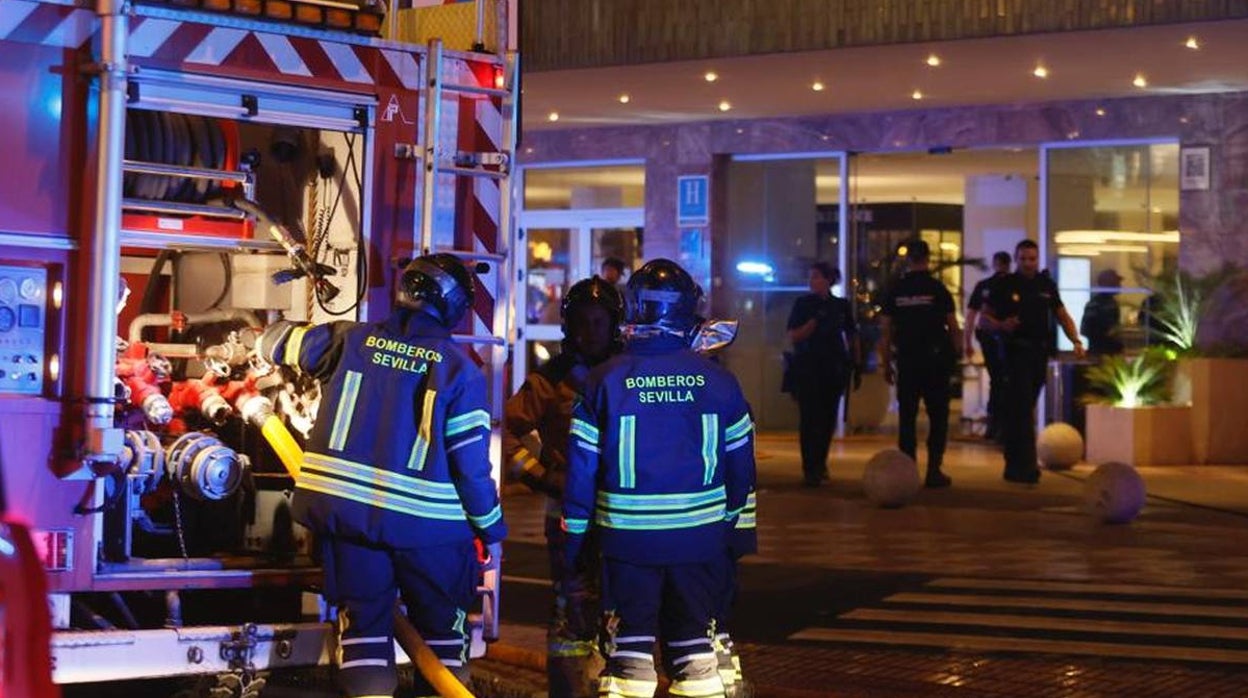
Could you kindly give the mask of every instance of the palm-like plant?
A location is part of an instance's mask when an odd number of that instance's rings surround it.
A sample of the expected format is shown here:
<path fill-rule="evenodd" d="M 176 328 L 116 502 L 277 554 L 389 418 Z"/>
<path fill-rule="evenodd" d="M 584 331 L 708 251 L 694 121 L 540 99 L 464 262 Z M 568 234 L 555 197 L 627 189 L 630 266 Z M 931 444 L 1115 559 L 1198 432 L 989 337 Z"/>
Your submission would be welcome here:
<path fill-rule="evenodd" d="M 1237 268 L 1228 262 L 1221 268 L 1199 277 L 1173 268 L 1167 270 L 1154 281 L 1156 296 L 1151 307 L 1151 322 L 1161 342 L 1179 354 L 1190 354 L 1197 350 L 1197 333 L 1209 299 L 1220 286 L 1237 273 Z"/>
<path fill-rule="evenodd" d="M 1190 279 L 1185 282 L 1186 274 L 1177 273 L 1168 293 L 1162 295 L 1154 312 L 1154 319 L 1161 339 L 1179 353 L 1189 353 L 1195 348 L 1197 332 L 1205 298 L 1201 290 L 1194 287 Z"/>
<path fill-rule="evenodd" d="M 1170 383 L 1169 377 L 1174 365 L 1167 357 L 1164 350 L 1149 350 L 1132 358 L 1119 355 L 1102 357 L 1098 364 L 1088 369 L 1086 378 L 1091 392 L 1085 398 L 1086 402 L 1108 404 L 1119 407 L 1130 408 L 1163 403 L 1169 399 Z"/>

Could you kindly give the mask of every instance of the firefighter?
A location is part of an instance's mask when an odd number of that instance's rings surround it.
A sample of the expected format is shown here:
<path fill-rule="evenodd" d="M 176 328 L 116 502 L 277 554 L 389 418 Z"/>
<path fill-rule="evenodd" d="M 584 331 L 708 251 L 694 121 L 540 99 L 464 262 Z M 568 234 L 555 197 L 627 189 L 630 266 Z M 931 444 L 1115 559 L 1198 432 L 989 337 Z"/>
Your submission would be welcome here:
<path fill-rule="evenodd" d="M 1005 348 L 1006 369 L 1006 388 L 1003 394 L 1005 455 L 1004 479 L 1010 482 L 1032 484 L 1039 482 L 1040 474 L 1037 464 L 1034 408 L 1045 379 L 1046 362 L 1056 351 L 1054 324 L 1058 322 L 1073 345 L 1076 356 L 1082 360 L 1085 351 L 1074 322 L 1063 304 L 1056 285 L 1046 272 L 1039 272 L 1039 248 L 1033 240 L 1022 240 L 1015 248 L 1016 271 L 992 283 L 985 292 L 983 322 L 988 329 L 998 334 Z"/>
<path fill-rule="evenodd" d="M 483 375 L 451 339 L 451 332 L 473 302 L 473 277 L 456 256 L 436 253 L 412 260 L 398 279 L 395 310 L 386 321 L 374 324 L 339 322 L 312 326 L 280 321 L 264 331 L 260 351 L 273 362 L 294 366 L 320 380 L 324 393 L 308 443 L 292 506 L 294 515 L 320 536 L 327 598 L 339 606 L 337 680 L 348 697 L 391 696 L 397 686 L 393 645 L 393 615 L 396 589 L 406 607 L 407 616 L 445 667 L 462 680 L 467 680 L 468 618 L 480 572 L 474 538 L 487 545 L 504 539 L 506 530 L 488 455 L 491 428 Z M 416 696 L 438 695 L 418 676 Z"/>
<path fill-rule="evenodd" d="M 669 259 L 648 262 L 630 278 L 625 351 L 594 370 L 573 410 L 562 524 L 569 537 L 565 550 L 570 568 L 595 562 L 582 553 L 591 522 L 601 551 L 603 609 L 602 648 L 608 662 L 599 682 L 599 696 L 652 696 L 658 685 L 652 650 L 660 637 L 672 695 L 717 698 L 725 696 L 712 644 L 713 620 L 725 586 L 724 573 L 729 531 L 737 524 L 754 483 L 753 428 L 749 408 L 733 375 L 690 349 L 700 293 L 687 272 Z"/>
<path fill-rule="evenodd" d="M 809 293 L 798 298 L 794 303 L 787 322 L 787 332 L 794 349 L 787 379 L 792 381 L 792 393 L 799 405 L 799 430 L 804 486 L 816 487 L 828 479 L 827 464 L 830 445 L 835 432 L 840 404 L 852 376 L 856 374 L 860 347 L 852 306 L 847 299 L 833 296 L 831 288 L 840 282 L 840 271 L 826 262 L 815 262 L 809 269 Z"/>
<path fill-rule="evenodd" d="M 925 486 L 933 489 L 951 486 L 952 479 L 941 471 L 947 439 L 951 395 L 950 383 L 961 341 L 952 295 L 930 271 L 930 247 L 925 241 L 918 239 L 908 242 L 904 247 L 909 269 L 887 294 L 882 309 L 880 357 L 886 380 L 896 384 L 899 415 L 899 450 L 915 459 L 917 444 L 916 426 L 920 398 L 928 414 L 927 464 Z M 896 369 L 892 363 L 894 345 L 896 349 Z"/>
<path fill-rule="evenodd" d="M 619 351 L 619 327 L 623 319 L 623 300 L 613 284 L 596 276 L 573 285 L 563 300 L 561 311 L 563 338 L 561 354 L 527 377 L 521 389 L 505 404 L 504 454 L 514 476 L 535 491 L 547 495 L 545 531 L 556 601 L 547 636 L 548 649 L 547 672 L 551 698 L 584 698 L 597 694 L 595 679 L 602 662 L 595 650 L 598 607 L 597 569 L 587 569 L 584 574 L 564 569 L 564 533 L 559 523 L 567 464 L 567 445 L 573 398 L 583 390 L 589 370 Z M 526 443 L 528 436 L 536 430 L 540 448 Z"/>

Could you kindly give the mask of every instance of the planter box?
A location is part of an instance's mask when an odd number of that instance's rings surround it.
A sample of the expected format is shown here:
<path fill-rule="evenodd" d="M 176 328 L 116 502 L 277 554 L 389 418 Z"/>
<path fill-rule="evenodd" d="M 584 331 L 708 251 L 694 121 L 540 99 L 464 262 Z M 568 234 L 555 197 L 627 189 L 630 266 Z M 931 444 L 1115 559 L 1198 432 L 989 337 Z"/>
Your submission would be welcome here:
<path fill-rule="evenodd" d="M 1175 403 L 1190 403 L 1193 446 L 1193 462 L 1199 464 L 1248 464 L 1248 390 L 1248 359 L 1196 358 L 1180 360 L 1176 373 L 1174 396 Z"/>
<path fill-rule="evenodd" d="M 1086 419 L 1086 461 L 1096 464 L 1117 460 L 1137 467 L 1157 465 L 1187 465 L 1193 463 L 1191 422 L 1192 408 L 1188 406 L 1160 406 L 1124 408 L 1096 404 L 1087 406 Z"/>

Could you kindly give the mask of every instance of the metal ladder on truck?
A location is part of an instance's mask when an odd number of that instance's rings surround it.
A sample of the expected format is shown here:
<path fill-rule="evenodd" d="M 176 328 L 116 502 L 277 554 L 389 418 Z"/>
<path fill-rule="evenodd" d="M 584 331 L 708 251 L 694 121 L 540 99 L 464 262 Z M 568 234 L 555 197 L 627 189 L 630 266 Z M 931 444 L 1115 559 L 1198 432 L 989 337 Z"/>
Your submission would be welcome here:
<path fill-rule="evenodd" d="M 478 297 L 470 314 L 471 331 L 453 336 L 457 342 L 470 345 L 488 375 L 492 429 L 490 452 L 496 482 L 502 483 L 501 425 L 506 394 L 505 372 L 511 340 L 512 302 L 510 294 L 515 267 L 512 255 L 512 201 L 510 188 L 516 138 L 519 56 L 508 51 L 500 73 L 485 76 L 486 80 L 465 80 L 465 75 L 450 76 L 441 39 L 432 39 L 424 64 L 423 174 L 421 178 L 419 254 L 448 252 L 477 265 L 479 282 Z M 482 638 L 473 637 L 473 656 L 478 656 L 479 642 L 498 639 L 501 547 L 494 545 L 479 593 L 483 596 Z M 480 141 L 464 149 L 465 108 L 480 112 L 498 108 L 496 149 L 479 150 Z M 455 191 L 453 245 L 437 244 L 447 236 L 437 228 L 439 185 L 453 179 Z M 458 127 L 452 134 L 457 142 L 452 146 L 444 142 L 444 101 L 449 95 L 458 98 Z M 477 227 L 484 223 L 494 234 L 478 235 Z M 489 303 L 482 303 L 481 291 L 489 295 Z M 473 128 L 479 134 L 490 129 Z"/>

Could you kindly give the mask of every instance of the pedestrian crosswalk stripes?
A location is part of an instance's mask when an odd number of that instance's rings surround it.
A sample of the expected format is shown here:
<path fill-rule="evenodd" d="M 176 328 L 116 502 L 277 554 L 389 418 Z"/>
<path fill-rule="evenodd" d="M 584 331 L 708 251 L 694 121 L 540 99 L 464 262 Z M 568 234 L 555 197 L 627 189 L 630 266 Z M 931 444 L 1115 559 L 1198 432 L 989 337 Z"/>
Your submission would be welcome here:
<path fill-rule="evenodd" d="M 927 581 L 920 590 L 896 592 L 874 603 L 845 611 L 823 627 L 809 627 L 788 636 L 795 641 L 945 648 L 968 651 L 1045 653 L 1248 665 L 1248 594 L 1244 590 L 1049 581 L 943 577 Z"/>
<path fill-rule="evenodd" d="M 1231 627 L 1215 625 L 1191 625 L 1157 622 L 1081 619 L 1073 622 L 1069 617 L 1055 617 L 1012 614 L 995 614 L 937 611 L 928 611 L 918 614 L 911 610 L 879 609 L 856 609 L 840 617 L 848 620 L 884 621 L 915 624 L 960 625 L 1062 631 L 1076 629 L 1081 632 L 1243 640 L 1248 641 L 1248 627 Z"/>
<path fill-rule="evenodd" d="M 988 652 L 1022 652 L 1192 662 L 1208 662 L 1232 664 L 1248 664 L 1248 651 L 1213 648 L 1195 648 L 1179 646 L 1139 645 L 1112 643 L 961 634 L 939 634 L 905 631 L 814 628 L 791 635 L 790 640 L 808 640 L 825 642 L 875 644 L 903 646 L 943 647 L 952 649 Z"/>
<path fill-rule="evenodd" d="M 1183 604 L 1108 600 L 1096 598 L 1083 599 L 1057 598 L 1045 596 L 1022 596 L 983 594 L 966 595 L 941 593 L 906 592 L 887 597 L 886 601 L 898 603 L 993 607 L 1102 612 L 1144 613 L 1156 615 L 1181 616 L 1202 616 L 1248 620 L 1248 607 L 1229 607 L 1198 604 Z"/>
<path fill-rule="evenodd" d="M 1213 589 L 1201 587 L 1183 587 L 1129 584 L 1106 584 L 1036 580 L 1017 580 L 970 578 L 937 578 L 926 583 L 924 587 L 946 589 L 983 589 L 1021 591 L 1124 594 L 1211 599 L 1237 599 L 1248 600 L 1248 589 Z"/>

